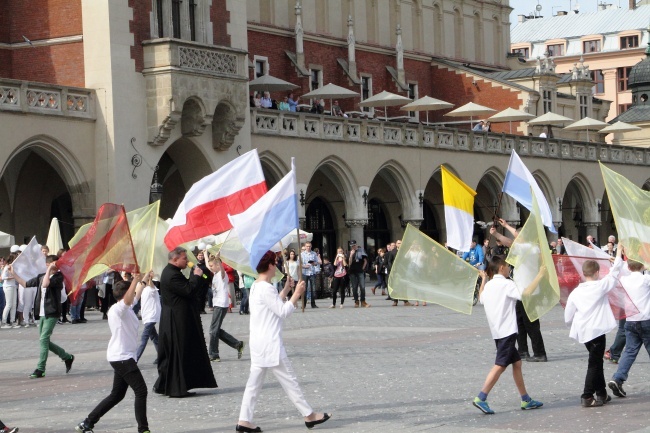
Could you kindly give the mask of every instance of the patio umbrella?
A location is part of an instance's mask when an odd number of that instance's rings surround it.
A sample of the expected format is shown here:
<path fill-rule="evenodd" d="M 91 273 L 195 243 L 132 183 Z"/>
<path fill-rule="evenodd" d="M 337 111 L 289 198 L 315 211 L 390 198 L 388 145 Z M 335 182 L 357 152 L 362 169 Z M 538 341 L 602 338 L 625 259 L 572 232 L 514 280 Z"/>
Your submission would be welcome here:
<path fill-rule="evenodd" d="M 607 123 L 588 117 L 582 119 L 565 127 L 565 130 L 587 130 L 587 141 L 589 141 L 589 130 L 598 130 L 608 125 Z"/>
<path fill-rule="evenodd" d="M 606 127 L 598 131 L 600 133 L 619 133 L 635 131 L 642 130 L 640 127 L 623 122 L 619 121 Z"/>
<path fill-rule="evenodd" d="M 0 232 L 0 248 L 10 248 L 11 246 L 15 244 L 14 236 L 3 232 Z"/>
<path fill-rule="evenodd" d="M 360 107 L 384 107 L 385 120 L 387 120 L 387 112 L 386 108 L 389 106 L 394 106 L 401 105 L 406 103 L 410 103 L 412 100 L 409 98 L 386 91 L 383 91 L 379 93 L 368 98 L 360 103 Z"/>
<path fill-rule="evenodd" d="M 330 99 L 330 112 L 332 112 L 332 100 L 335 99 L 353 98 L 354 97 L 359 96 L 359 93 L 334 84 L 330 83 L 318 89 L 316 89 L 301 96 L 303 98 L 307 98 Z"/>
<path fill-rule="evenodd" d="M 426 122 L 428 125 L 428 111 L 438 110 L 443 109 L 451 108 L 455 105 L 450 103 L 427 96 L 425 96 L 406 105 L 401 108 L 402 111 L 426 111 Z"/>
<path fill-rule="evenodd" d="M 50 226 L 46 243 L 48 247 L 51 254 L 56 254 L 59 250 L 63 248 L 63 244 L 60 232 L 60 228 L 59 223 L 57 218 L 52 218 Z"/>
<path fill-rule="evenodd" d="M 527 122 L 530 125 L 545 125 L 549 127 L 549 138 L 551 138 L 552 134 L 550 127 L 553 125 L 562 126 L 567 123 L 575 121 L 572 119 L 552 112 L 548 112 L 538 117 Z"/>
<path fill-rule="evenodd" d="M 510 126 L 510 134 L 512 134 L 512 122 L 526 120 L 534 118 L 535 116 L 529 113 L 519 110 L 511 108 L 508 108 L 488 118 L 489 121 L 494 122 L 509 122 Z"/>
<path fill-rule="evenodd" d="M 292 90 L 299 87 L 299 86 L 285 81 L 273 76 L 269 75 L 263 75 L 249 82 L 249 90 L 254 91 L 283 91 Z"/>
<path fill-rule="evenodd" d="M 494 109 L 470 102 L 462 106 L 445 114 L 445 116 L 456 117 L 470 117 L 470 128 L 473 128 L 473 117 L 478 116 L 490 114 L 496 111 Z"/>

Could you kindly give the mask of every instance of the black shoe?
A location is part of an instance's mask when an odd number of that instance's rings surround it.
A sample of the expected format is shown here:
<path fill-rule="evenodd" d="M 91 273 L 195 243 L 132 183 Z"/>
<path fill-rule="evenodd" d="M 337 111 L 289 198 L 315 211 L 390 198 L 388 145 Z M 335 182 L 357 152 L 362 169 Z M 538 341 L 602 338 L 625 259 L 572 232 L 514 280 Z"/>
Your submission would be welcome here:
<path fill-rule="evenodd" d="M 612 391 L 615 396 L 620 397 L 626 397 L 626 393 L 623 388 L 623 383 L 615 380 L 612 380 L 608 382 L 608 386 Z"/>
<path fill-rule="evenodd" d="M 238 354 L 238 359 L 241 359 L 242 357 L 245 345 L 246 344 L 242 341 L 241 340 L 237 348 Z"/>
<path fill-rule="evenodd" d="M 587 407 L 585 408 L 594 407 L 598 407 L 603 406 L 604 402 L 601 400 L 595 399 L 592 397 L 588 397 L 590 398 L 581 398 L 581 403 L 582 407 Z"/>
<path fill-rule="evenodd" d="M 80 433 L 94 433 L 92 428 L 86 425 L 85 422 L 82 422 L 75 427 L 75 431 L 79 432 Z"/>
<path fill-rule="evenodd" d="M 83 318 L 81 318 L 77 320 L 79 321 L 77 322 L 82 323 L 87 323 L 87 319 Z"/>
<path fill-rule="evenodd" d="M 29 376 L 32 379 L 37 378 L 41 378 L 45 377 L 45 372 L 41 370 L 37 369 Z"/>
<path fill-rule="evenodd" d="M 526 359 L 527 362 L 547 362 L 547 356 L 545 355 L 541 355 L 540 356 L 536 356 L 530 357 L 529 355 Z"/>
<path fill-rule="evenodd" d="M 263 432 L 263 431 L 259 426 L 253 429 L 248 427 L 242 426 L 238 424 L 236 426 L 236 431 L 239 432 L 249 432 L 254 433 L 259 432 Z"/>
<path fill-rule="evenodd" d="M 319 307 L 315 304 L 313 304 L 312 303 L 311 308 L 317 308 Z"/>
<path fill-rule="evenodd" d="M 525 360 L 530 357 L 530 355 L 528 351 L 521 351 L 519 352 L 518 353 L 522 360 Z"/>
<path fill-rule="evenodd" d="M 601 396 L 597 395 L 595 400 L 602 401 L 603 404 L 606 404 L 610 402 L 611 400 L 611 396 L 608 394 L 604 395 L 606 396 Z"/>
<path fill-rule="evenodd" d="M 306 421 L 305 424 L 308 429 L 312 429 L 315 426 L 322 423 L 326 422 L 331 417 L 330 414 L 324 413 L 322 418 L 320 420 L 310 421 Z"/>
<path fill-rule="evenodd" d="M 102 320 L 106 320 L 108 319 L 107 314 L 108 313 L 103 313 L 103 315 Z"/>
<path fill-rule="evenodd" d="M 66 368 L 66 375 L 71 370 L 72 364 L 74 361 L 74 355 L 71 355 L 71 358 L 64 361 Z"/>
<path fill-rule="evenodd" d="M 70 322 L 73 324 L 76 324 L 81 323 L 78 319 L 74 319 Z"/>
<path fill-rule="evenodd" d="M 213 362 L 220 362 L 220 357 L 218 356 L 213 356 L 215 357 L 210 357 L 210 361 Z"/>
<path fill-rule="evenodd" d="M 389 296 L 384 299 L 386 300 L 391 300 L 393 299 Z"/>

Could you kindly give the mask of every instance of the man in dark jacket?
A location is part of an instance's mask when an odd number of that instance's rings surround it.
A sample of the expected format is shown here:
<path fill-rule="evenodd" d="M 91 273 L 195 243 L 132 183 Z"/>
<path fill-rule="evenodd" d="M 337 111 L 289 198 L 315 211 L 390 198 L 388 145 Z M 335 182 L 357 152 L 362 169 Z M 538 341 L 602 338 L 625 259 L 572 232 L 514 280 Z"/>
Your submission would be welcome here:
<path fill-rule="evenodd" d="M 205 308 L 206 300 L 211 283 L 214 275 L 208 268 L 206 264 L 205 256 L 205 252 L 202 250 L 196 254 L 197 260 L 196 267 L 200 268 L 203 274 L 199 279 L 199 288 L 197 292 L 196 303 L 197 301 L 197 307 L 200 314 L 206 314 Z"/>
<path fill-rule="evenodd" d="M 70 370 L 74 360 L 74 356 L 68 353 L 50 340 L 54 328 L 61 315 L 62 310 L 61 305 L 61 292 L 64 286 L 63 277 L 56 266 L 56 260 L 59 258 L 55 255 L 51 255 L 46 258 L 47 269 L 45 273 L 26 281 L 15 274 L 16 281 L 24 287 L 38 287 L 35 303 L 35 307 L 40 310 L 39 330 L 40 336 L 40 355 L 36 370 L 30 376 L 30 378 L 40 378 L 45 377 L 46 364 L 49 351 L 52 351 L 64 361 L 67 374 Z"/>
<path fill-rule="evenodd" d="M 169 263 L 161 273 L 160 284 L 160 292 L 162 309 L 159 328 L 158 369 L 159 376 L 154 386 L 154 392 L 172 397 L 183 397 L 191 395 L 188 390 L 198 388 L 216 388 L 217 384 L 211 367 L 199 313 L 196 307 L 196 299 L 199 288 L 199 280 L 204 273 L 196 266 L 188 281 L 180 271 L 189 265 L 185 249 L 178 247 L 169 253 Z"/>

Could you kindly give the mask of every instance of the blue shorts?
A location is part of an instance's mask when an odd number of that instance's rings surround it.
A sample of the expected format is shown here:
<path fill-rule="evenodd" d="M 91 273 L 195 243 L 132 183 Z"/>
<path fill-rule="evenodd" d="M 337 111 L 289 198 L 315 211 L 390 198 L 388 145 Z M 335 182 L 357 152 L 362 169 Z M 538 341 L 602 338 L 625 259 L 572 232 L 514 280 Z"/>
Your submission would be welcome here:
<path fill-rule="evenodd" d="M 521 360 L 518 350 L 516 349 L 517 333 L 516 333 L 504 338 L 494 340 L 496 345 L 497 351 L 495 362 L 494 364 L 502 367 L 506 367 L 509 365 Z"/>

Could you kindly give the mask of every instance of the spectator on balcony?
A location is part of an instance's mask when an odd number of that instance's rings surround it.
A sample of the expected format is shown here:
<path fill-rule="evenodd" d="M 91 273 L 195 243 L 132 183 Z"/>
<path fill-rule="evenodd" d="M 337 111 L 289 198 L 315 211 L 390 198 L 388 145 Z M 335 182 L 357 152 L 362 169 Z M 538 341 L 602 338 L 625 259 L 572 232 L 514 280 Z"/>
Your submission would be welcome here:
<path fill-rule="evenodd" d="M 296 97 L 294 100 L 294 95 L 293 93 L 289 93 L 288 97 L 289 111 L 294 112 L 298 111 L 297 108 L 299 101 L 300 97 Z"/>
<path fill-rule="evenodd" d="M 320 101 L 315 99 L 314 98 L 310 111 L 310 113 L 319 114 L 323 114 L 324 110 L 324 108 Z"/>
<path fill-rule="evenodd" d="M 261 97 L 260 93 L 256 93 L 254 97 L 254 99 L 253 104 L 254 108 L 260 108 L 261 106 Z"/>
<path fill-rule="evenodd" d="M 288 102 L 288 98 L 289 97 L 285 96 L 282 101 L 278 104 L 278 109 L 281 111 L 291 111 L 290 108 L 290 106 Z"/>
<path fill-rule="evenodd" d="M 482 130 L 484 131 L 482 132 L 491 132 L 491 123 L 486 121 L 483 126 Z"/>
<path fill-rule="evenodd" d="M 340 106 L 338 101 L 334 101 L 331 112 L 331 115 L 335 116 L 344 117 L 344 113 Z"/>
<path fill-rule="evenodd" d="M 474 131 L 478 131 L 480 132 L 484 130 L 484 128 L 485 122 L 481 120 L 478 124 L 474 126 L 472 130 Z"/>
<path fill-rule="evenodd" d="M 264 92 L 264 96 L 261 99 L 261 107 L 270 109 L 272 106 L 273 102 L 271 98 L 270 97 L 270 93 L 268 92 Z"/>

